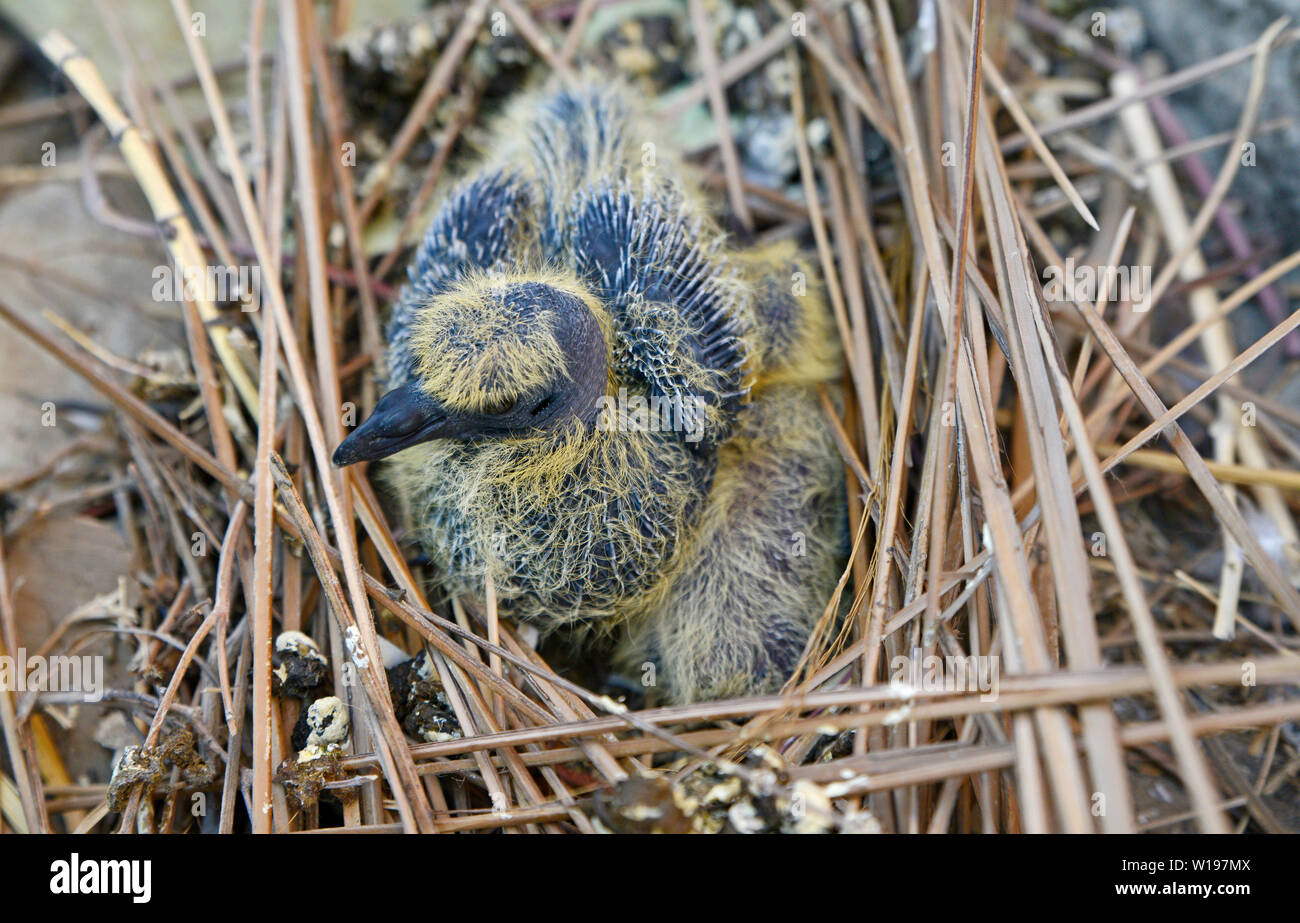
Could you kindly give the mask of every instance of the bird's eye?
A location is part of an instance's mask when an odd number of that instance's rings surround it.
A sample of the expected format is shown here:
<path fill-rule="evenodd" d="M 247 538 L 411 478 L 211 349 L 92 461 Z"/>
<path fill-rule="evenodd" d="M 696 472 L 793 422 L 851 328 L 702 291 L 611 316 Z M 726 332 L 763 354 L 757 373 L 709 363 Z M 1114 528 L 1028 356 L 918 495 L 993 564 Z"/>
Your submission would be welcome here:
<path fill-rule="evenodd" d="M 539 415 L 551 405 L 553 401 L 553 396 L 548 396 L 541 401 L 530 410 L 530 415 L 535 417 Z"/>
<path fill-rule="evenodd" d="M 483 413 L 489 415 L 501 415 L 513 410 L 517 403 L 514 398 L 503 398 L 505 397 L 491 401 L 482 408 Z"/>

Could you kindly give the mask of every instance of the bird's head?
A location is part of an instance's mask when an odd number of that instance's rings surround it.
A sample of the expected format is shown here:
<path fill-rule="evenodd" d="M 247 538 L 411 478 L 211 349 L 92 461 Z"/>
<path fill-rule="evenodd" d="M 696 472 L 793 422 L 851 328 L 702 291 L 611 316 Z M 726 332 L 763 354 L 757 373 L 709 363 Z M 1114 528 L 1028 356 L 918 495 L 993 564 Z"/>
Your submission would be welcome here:
<path fill-rule="evenodd" d="M 410 380 L 381 397 L 368 418 L 339 445 L 332 459 L 337 466 L 384 458 L 406 448 L 436 439 L 470 440 L 527 436 L 577 422 L 590 426 L 596 419 L 607 382 L 607 314 L 576 279 L 552 274 L 503 274 L 470 278 L 438 296 L 415 315 L 409 334 L 414 367 Z"/>

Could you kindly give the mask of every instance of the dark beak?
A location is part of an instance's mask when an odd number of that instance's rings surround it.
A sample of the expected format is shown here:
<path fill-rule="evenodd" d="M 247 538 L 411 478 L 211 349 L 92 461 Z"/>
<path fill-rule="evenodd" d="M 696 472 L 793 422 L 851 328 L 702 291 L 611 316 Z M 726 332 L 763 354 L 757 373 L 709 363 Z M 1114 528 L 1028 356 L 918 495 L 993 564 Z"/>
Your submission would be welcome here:
<path fill-rule="evenodd" d="M 449 434 L 456 424 L 440 404 L 415 384 L 409 384 L 388 392 L 379 400 L 370 416 L 338 446 L 333 456 L 333 465 L 341 467 L 359 462 L 382 459 L 411 446 Z"/>

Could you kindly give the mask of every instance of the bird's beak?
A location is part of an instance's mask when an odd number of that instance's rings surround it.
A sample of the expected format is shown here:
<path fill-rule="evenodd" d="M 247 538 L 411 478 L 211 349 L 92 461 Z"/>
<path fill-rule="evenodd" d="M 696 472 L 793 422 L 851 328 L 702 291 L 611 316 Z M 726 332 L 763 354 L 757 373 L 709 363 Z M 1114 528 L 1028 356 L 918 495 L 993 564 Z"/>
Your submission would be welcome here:
<path fill-rule="evenodd" d="M 448 434 L 454 426 L 454 421 L 436 399 L 427 394 L 416 384 L 409 384 L 390 391 L 379 400 L 370 416 L 338 446 L 333 456 L 334 466 L 341 467 L 359 462 L 382 459 L 411 446 Z"/>

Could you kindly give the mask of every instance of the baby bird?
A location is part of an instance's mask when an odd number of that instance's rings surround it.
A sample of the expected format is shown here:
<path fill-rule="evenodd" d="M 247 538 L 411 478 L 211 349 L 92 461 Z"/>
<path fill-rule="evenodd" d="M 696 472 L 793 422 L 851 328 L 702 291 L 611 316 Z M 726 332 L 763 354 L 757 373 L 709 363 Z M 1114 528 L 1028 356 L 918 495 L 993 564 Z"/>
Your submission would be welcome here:
<path fill-rule="evenodd" d="M 810 633 L 830 599 L 846 549 L 843 469 L 820 408 L 816 384 L 838 376 L 841 360 L 826 306 L 793 244 L 731 251 L 680 164 L 671 159 L 623 89 L 586 82 L 521 97 L 502 121 L 485 164 L 446 198 L 420 245 L 388 327 L 389 390 L 334 454 L 336 466 L 394 456 L 384 469 L 408 524 L 430 555 L 445 590 L 482 600 L 490 572 L 502 612 L 541 627 L 624 631 L 620 660 L 668 700 L 680 703 L 778 690 L 798 662 Z"/>

